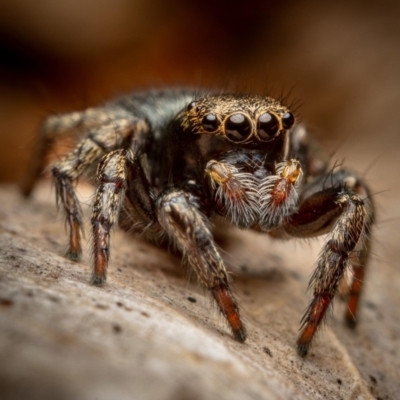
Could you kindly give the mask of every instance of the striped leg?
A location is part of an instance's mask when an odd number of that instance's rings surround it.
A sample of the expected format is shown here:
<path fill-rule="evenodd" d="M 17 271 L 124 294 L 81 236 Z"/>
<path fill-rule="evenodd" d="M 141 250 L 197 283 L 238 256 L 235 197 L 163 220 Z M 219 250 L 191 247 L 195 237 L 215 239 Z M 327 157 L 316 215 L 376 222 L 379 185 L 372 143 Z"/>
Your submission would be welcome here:
<path fill-rule="evenodd" d="M 73 181 L 83 174 L 88 168 L 95 166 L 104 155 L 117 148 L 128 146 L 138 132 L 147 129 L 147 124 L 140 120 L 126 120 L 115 121 L 107 125 L 102 126 L 96 130 L 89 132 L 81 142 L 61 161 L 53 166 L 52 170 L 56 191 L 57 203 L 61 205 L 65 213 L 67 223 L 69 230 L 69 244 L 67 253 L 67 257 L 73 260 L 78 260 L 81 252 L 80 237 L 80 233 L 83 227 L 82 222 L 80 206 L 76 196 Z"/>
<path fill-rule="evenodd" d="M 227 273 L 222 260 L 217 250 L 211 233 L 199 208 L 196 204 L 196 197 L 182 191 L 175 190 L 162 194 L 158 200 L 158 221 L 183 252 L 188 261 L 189 265 L 195 272 L 200 282 L 209 290 L 229 324 L 236 340 L 243 343 L 247 336 L 245 327 L 241 319 L 238 306 L 230 287 Z"/>
<path fill-rule="evenodd" d="M 101 285 L 105 283 L 110 253 L 110 231 L 119 218 L 125 194 L 133 206 L 134 214 L 129 216 L 135 219 L 137 223 L 158 225 L 155 213 L 155 206 L 150 195 L 150 189 L 141 166 L 131 150 L 120 149 L 109 153 L 103 158 L 98 167 L 97 176 L 99 184 L 96 190 L 91 222 L 92 226 L 93 239 L 93 270 L 92 283 L 96 285 Z"/>
<path fill-rule="evenodd" d="M 297 342 L 298 355 L 305 356 L 310 348 L 312 341 L 326 314 L 336 293 L 350 262 L 350 256 L 354 252 L 360 254 L 356 258 L 357 262 L 352 261 L 354 274 L 351 286 L 346 321 L 354 320 L 362 287 L 365 268 L 365 264 L 368 258 L 369 242 L 369 228 L 373 220 L 373 206 L 367 198 L 364 202 L 356 192 L 360 192 L 360 182 L 355 178 L 350 179 L 350 174 L 340 171 L 335 178 L 346 178 L 347 182 L 353 182 L 352 189 L 343 185 L 317 191 L 304 200 L 297 213 L 293 215 L 285 225 L 285 231 L 295 237 L 310 237 L 325 233 L 330 229 L 330 234 L 326 243 L 321 252 L 316 269 L 310 281 L 310 286 L 313 290 L 314 297 L 302 320 L 302 330 Z"/>

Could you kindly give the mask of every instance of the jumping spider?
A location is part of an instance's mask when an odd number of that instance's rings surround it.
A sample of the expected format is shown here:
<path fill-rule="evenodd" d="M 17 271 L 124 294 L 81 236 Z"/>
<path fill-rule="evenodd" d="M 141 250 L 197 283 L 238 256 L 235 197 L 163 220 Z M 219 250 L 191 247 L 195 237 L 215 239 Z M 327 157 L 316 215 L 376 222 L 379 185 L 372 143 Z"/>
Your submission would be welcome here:
<path fill-rule="evenodd" d="M 244 342 L 247 334 L 221 257 L 214 242 L 210 220 L 215 215 L 222 216 L 233 225 L 243 229 L 254 229 L 281 238 L 307 238 L 329 233 L 310 283 L 314 296 L 302 320 L 301 333 L 297 341 L 298 355 L 305 356 L 347 270 L 353 269 L 345 318 L 349 326 L 354 326 L 369 252 L 371 226 L 373 222 L 373 207 L 367 186 L 351 172 L 344 169 L 328 170 L 327 161 L 319 150 L 316 142 L 303 126 L 296 125 L 293 113 L 281 103 L 269 97 L 240 94 L 216 94 L 186 89 L 166 89 L 136 93 L 85 111 L 49 117 L 44 123 L 33 166 L 23 188 L 24 195 L 29 195 L 44 166 L 44 158 L 50 147 L 58 138 L 74 131 L 84 131 L 83 137 L 72 151 L 51 167 L 58 202 L 64 210 L 69 231 L 68 259 L 78 260 L 81 252 L 80 233 L 82 226 L 81 212 L 72 181 L 97 166 L 97 185 L 91 221 L 93 233 L 93 285 L 104 285 L 109 258 L 110 230 L 116 222 L 152 238 L 164 235 L 181 250 L 198 279 L 210 292 L 228 322 L 237 341 Z"/>

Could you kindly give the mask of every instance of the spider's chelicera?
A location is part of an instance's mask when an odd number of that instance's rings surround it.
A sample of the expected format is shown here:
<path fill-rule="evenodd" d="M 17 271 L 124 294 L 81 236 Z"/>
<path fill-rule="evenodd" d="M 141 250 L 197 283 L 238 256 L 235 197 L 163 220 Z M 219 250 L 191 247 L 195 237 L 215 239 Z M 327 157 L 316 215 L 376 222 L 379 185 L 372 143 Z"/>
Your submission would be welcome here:
<path fill-rule="evenodd" d="M 210 220 L 215 215 L 222 216 L 232 224 L 243 229 L 253 229 L 283 238 L 293 237 L 306 238 L 329 233 L 310 283 L 314 297 L 302 320 L 301 332 L 297 342 L 298 354 L 305 356 L 348 268 L 352 268 L 352 279 L 349 290 L 346 322 L 354 327 L 369 250 L 371 226 L 373 222 L 373 207 L 367 186 L 350 171 L 343 169 L 328 172 L 327 163 L 315 141 L 303 126 L 296 125 L 293 113 L 284 105 L 269 97 L 231 94 L 212 94 L 180 89 L 166 89 L 136 93 L 85 111 L 49 117 L 44 123 L 33 166 L 23 188 L 25 195 L 29 194 L 42 170 L 46 153 L 57 138 L 77 130 L 85 133 L 74 149 L 52 167 L 58 202 L 65 212 L 69 233 L 68 259 L 78 260 L 81 252 L 82 217 L 73 182 L 82 174 L 97 166 L 97 184 L 91 221 L 93 236 L 93 283 L 100 286 L 105 282 L 109 256 L 110 230 L 116 222 L 122 223 L 124 228 L 144 232 L 149 239 L 163 235 L 178 246 L 200 282 L 209 290 L 229 324 L 236 340 L 243 342 L 247 335 L 223 261 L 214 242 Z"/>

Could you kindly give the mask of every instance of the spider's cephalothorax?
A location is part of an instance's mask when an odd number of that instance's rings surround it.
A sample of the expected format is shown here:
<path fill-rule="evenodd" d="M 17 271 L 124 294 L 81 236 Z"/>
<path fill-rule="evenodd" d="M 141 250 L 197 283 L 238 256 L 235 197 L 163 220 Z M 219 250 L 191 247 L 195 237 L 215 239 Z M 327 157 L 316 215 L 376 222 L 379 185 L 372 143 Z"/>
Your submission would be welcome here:
<path fill-rule="evenodd" d="M 199 280 L 210 292 L 229 323 L 236 340 L 243 342 L 247 335 L 222 259 L 215 245 L 209 219 L 218 214 L 240 228 L 249 228 L 268 233 L 275 237 L 293 237 L 306 238 L 329 233 L 310 283 L 314 297 L 302 320 L 302 331 L 297 343 L 299 355 L 306 355 L 316 331 L 322 322 L 347 269 L 352 268 L 353 273 L 348 296 L 347 324 L 354 326 L 369 250 L 370 228 L 373 222 L 373 206 L 368 196 L 368 189 L 362 181 L 347 170 L 327 171 L 326 161 L 314 140 L 303 126 L 295 126 L 295 117 L 288 108 L 270 97 L 230 94 L 212 94 L 180 89 L 164 89 L 133 94 L 85 111 L 50 117 L 45 121 L 32 168 L 22 190 L 28 196 L 43 168 L 43 159 L 56 138 L 74 131 L 84 131 L 83 137 L 73 150 L 52 167 L 58 201 L 64 209 L 69 230 L 68 258 L 78 260 L 81 250 L 81 211 L 72 182 L 96 166 L 98 180 L 91 219 L 93 234 L 93 283 L 99 285 L 105 283 L 109 254 L 109 239 L 112 226 L 118 221 L 125 229 L 139 230 L 152 239 L 163 234 L 179 247 Z"/>

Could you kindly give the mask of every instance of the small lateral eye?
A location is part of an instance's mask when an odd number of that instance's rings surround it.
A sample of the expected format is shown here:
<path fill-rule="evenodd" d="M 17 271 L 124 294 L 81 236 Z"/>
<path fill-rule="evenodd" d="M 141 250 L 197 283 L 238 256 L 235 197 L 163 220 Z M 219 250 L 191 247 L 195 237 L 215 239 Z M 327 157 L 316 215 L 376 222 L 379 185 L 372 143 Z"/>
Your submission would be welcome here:
<path fill-rule="evenodd" d="M 226 120 L 225 125 L 225 132 L 227 137 L 232 141 L 236 142 L 240 142 L 244 140 L 251 134 L 252 128 L 251 123 L 245 115 L 240 113 L 237 113 L 232 115 Z"/>
<path fill-rule="evenodd" d="M 282 117 L 282 124 L 285 129 L 289 129 L 294 125 L 295 119 L 293 114 L 289 112 L 286 112 Z"/>
<path fill-rule="evenodd" d="M 217 129 L 219 125 L 219 121 L 217 117 L 213 114 L 207 114 L 202 120 L 202 125 L 205 130 L 209 132 L 213 132 Z"/>
<path fill-rule="evenodd" d="M 188 104 L 186 109 L 188 110 L 186 111 L 191 111 L 192 109 L 196 107 L 197 104 L 196 101 L 193 101 Z"/>
<path fill-rule="evenodd" d="M 276 136 L 279 131 L 279 123 L 278 119 L 274 114 L 268 113 L 264 113 L 258 118 L 257 134 L 260 140 L 265 140 L 265 141 L 269 140 L 275 136 Z"/>

